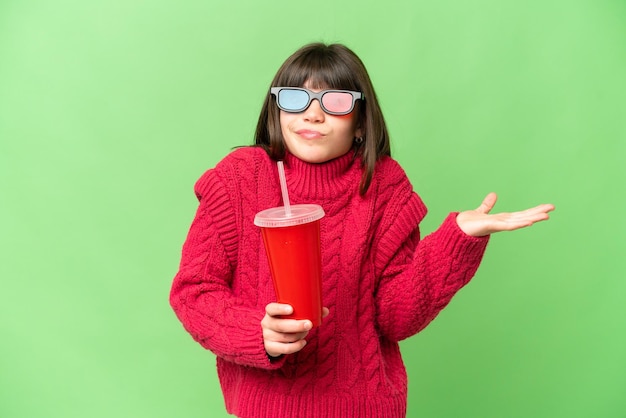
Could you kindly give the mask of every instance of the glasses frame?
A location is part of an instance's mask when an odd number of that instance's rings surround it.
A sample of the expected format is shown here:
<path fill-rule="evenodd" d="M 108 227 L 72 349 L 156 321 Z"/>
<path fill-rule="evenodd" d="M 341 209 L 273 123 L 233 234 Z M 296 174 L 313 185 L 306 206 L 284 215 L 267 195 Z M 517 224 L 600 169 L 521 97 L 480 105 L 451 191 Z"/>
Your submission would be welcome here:
<path fill-rule="evenodd" d="M 365 98 L 361 92 L 345 90 L 331 89 L 314 92 L 305 88 L 293 87 L 270 87 L 270 93 L 276 97 L 276 105 L 282 110 L 289 113 L 300 113 L 306 110 L 310 105 L 313 99 L 317 99 L 320 106 L 325 113 L 338 116 L 350 114 L 354 109 L 356 100 L 365 100 Z M 345 112 L 338 112 L 328 111 L 323 104 L 322 99 L 325 94 L 334 92 L 337 93 L 349 93 L 352 97 L 352 103 L 350 109 Z M 308 100 L 305 106 L 296 110 L 283 108 L 280 104 L 279 95 L 281 90 L 294 90 L 303 91 L 308 94 Z"/>

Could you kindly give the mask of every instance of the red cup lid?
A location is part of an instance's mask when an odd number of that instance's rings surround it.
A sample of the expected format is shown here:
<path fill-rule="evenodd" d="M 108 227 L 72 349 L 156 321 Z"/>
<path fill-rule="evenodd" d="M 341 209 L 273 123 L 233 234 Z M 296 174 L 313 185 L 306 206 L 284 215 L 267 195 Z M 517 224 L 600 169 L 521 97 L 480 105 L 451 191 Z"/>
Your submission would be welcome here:
<path fill-rule="evenodd" d="M 284 206 L 271 208 L 262 211 L 256 214 L 254 221 L 255 226 L 270 228 L 294 226 L 316 221 L 322 218 L 325 214 L 322 207 L 315 204 L 298 204 L 290 206 L 291 215 L 287 216 Z"/>

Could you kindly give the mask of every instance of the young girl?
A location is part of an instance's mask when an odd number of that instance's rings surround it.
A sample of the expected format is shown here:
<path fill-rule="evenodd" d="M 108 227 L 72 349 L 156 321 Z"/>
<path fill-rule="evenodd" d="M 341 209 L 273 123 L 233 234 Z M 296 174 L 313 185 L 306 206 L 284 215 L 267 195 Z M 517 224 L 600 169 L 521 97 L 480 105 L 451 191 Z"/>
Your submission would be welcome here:
<path fill-rule="evenodd" d="M 264 102 L 256 130 L 256 146 L 238 148 L 200 178 L 194 188 L 200 204 L 183 248 L 181 265 L 171 288 L 170 302 L 182 324 L 194 339 L 217 356 L 217 368 L 227 411 L 242 418 L 405 417 L 407 401 L 407 378 L 398 343 L 426 327 L 476 272 L 491 233 L 521 228 L 546 219 L 553 205 L 542 205 L 521 212 L 490 214 L 497 196 L 490 193 L 476 210 L 450 214 L 436 231 L 420 240 L 419 224 L 427 210 L 400 166 L 390 156 L 389 139 L 384 119 L 365 66 L 351 50 L 341 45 L 310 44 L 295 52 L 279 69 Z M 277 303 L 259 228 L 252 223 L 256 212 L 282 204 L 276 160 L 284 161 L 291 203 L 319 203 L 326 213 L 321 223 L 324 317 L 322 325 L 313 329 L 311 321 L 280 318 L 292 312 L 291 306 Z"/>

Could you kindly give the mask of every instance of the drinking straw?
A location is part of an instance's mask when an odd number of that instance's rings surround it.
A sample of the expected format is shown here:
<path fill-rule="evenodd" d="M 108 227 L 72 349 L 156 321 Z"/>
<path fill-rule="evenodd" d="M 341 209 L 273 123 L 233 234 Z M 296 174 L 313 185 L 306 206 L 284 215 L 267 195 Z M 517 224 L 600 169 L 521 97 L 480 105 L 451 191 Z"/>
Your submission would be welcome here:
<path fill-rule="evenodd" d="M 284 204 L 285 212 L 285 216 L 291 216 L 291 211 L 289 198 L 288 193 L 284 168 L 283 161 L 277 161 L 281 190 Z"/>

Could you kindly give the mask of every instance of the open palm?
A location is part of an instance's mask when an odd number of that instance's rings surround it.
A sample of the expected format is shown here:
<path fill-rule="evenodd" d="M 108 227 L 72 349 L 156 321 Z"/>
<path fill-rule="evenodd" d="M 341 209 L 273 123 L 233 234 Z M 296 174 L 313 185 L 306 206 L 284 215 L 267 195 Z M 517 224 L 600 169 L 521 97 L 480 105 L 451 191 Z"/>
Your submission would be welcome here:
<path fill-rule="evenodd" d="M 506 212 L 494 214 L 489 213 L 493 208 L 497 200 L 497 195 L 494 193 L 489 193 L 477 209 L 468 211 L 461 212 L 457 217 L 457 223 L 462 231 L 471 236 L 482 236 L 502 231 L 510 231 L 530 226 L 537 222 L 543 221 L 549 219 L 548 213 L 554 210 L 554 205 L 550 204 L 543 204 L 535 207 L 520 211 L 507 213 Z"/>

